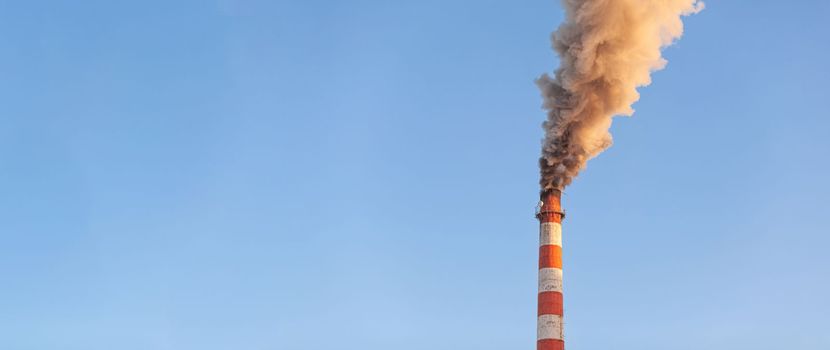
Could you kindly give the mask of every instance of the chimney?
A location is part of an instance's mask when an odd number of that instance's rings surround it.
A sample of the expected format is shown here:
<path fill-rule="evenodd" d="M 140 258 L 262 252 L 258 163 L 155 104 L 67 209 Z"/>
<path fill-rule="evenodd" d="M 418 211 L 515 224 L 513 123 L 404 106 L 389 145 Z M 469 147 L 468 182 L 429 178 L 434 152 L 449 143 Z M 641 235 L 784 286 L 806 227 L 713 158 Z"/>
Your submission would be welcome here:
<path fill-rule="evenodd" d="M 563 308 L 561 223 L 565 215 L 561 208 L 561 189 L 551 189 L 543 191 L 540 195 L 540 205 L 536 214 L 540 224 L 539 274 L 537 328 L 537 350 L 564 350 L 564 335 Z"/>

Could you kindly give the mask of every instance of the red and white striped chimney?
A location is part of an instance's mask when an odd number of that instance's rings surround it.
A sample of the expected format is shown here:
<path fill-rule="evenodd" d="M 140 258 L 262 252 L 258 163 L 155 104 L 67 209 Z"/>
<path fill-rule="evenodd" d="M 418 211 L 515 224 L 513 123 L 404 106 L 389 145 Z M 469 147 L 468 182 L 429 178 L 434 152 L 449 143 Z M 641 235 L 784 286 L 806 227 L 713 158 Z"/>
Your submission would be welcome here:
<path fill-rule="evenodd" d="M 561 208 L 561 190 L 554 189 L 545 191 L 540 194 L 540 206 L 536 216 L 540 221 L 539 275 L 537 329 L 537 350 L 564 350 L 564 339 L 562 271 L 562 256 L 561 223 L 564 217 L 564 213 Z"/>

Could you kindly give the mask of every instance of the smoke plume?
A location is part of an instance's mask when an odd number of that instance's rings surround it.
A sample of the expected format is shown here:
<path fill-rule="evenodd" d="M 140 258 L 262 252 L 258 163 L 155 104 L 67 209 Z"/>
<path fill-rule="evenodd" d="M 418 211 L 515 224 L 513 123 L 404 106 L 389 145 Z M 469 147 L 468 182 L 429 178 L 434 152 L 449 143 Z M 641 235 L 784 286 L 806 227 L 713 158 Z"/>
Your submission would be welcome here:
<path fill-rule="evenodd" d="M 542 189 L 563 188 L 585 167 L 587 161 L 612 145 L 612 139 L 609 131 L 614 115 L 630 116 L 635 112 L 630 106 L 640 98 L 636 88 L 650 84 L 650 73 L 663 68 L 667 63 L 661 56 L 661 50 L 683 34 L 682 17 L 702 10 L 704 3 L 698 0 L 561 0 L 566 12 L 566 20 L 552 35 L 553 47 L 560 57 L 560 65 L 553 78 L 546 74 L 536 80 L 544 99 L 543 106 L 548 112 L 547 119 L 543 125 L 545 135 L 540 163 Z"/>

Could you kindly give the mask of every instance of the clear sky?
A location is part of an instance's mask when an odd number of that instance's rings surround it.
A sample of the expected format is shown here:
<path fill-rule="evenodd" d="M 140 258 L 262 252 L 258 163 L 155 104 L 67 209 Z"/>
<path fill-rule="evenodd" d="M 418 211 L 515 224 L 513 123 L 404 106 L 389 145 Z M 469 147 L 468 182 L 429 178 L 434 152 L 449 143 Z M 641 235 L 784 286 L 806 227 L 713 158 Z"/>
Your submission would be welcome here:
<path fill-rule="evenodd" d="M 558 65 L 547 38 L 563 17 L 558 1 L 322 1 L 324 0 L 96 1 L 1 1 L 0 10 L 0 348 L 12 350 L 211 350 L 215 349 L 276 350 L 477 350 L 534 349 L 536 336 L 537 168 L 543 113 L 533 79 Z M 664 54 L 670 63 L 643 92 L 634 117 L 614 123 L 615 146 L 594 160 L 565 195 L 564 241 L 566 336 L 569 349 L 676 350 L 825 350 L 830 348 L 830 227 L 830 143 L 827 104 L 830 99 L 830 4 L 826 1 L 712 1 L 704 12 L 687 19 L 686 35 Z"/>

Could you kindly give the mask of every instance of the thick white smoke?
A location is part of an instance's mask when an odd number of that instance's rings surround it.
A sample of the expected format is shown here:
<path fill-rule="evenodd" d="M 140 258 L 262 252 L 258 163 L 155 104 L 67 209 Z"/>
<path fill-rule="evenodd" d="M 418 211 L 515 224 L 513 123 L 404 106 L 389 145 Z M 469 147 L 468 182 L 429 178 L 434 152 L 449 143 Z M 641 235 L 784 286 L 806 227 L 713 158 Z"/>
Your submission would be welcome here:
<path fill-rule="evenodd" d="M 545 133 L 540 161 L 542 189 L 563 188 L 585 167 L 587 161 L 612 145 L 612 138 L 609 132 L 613 117 L 618 115 L 631 116 L 634 111 L 630 106 L 640 98 L 636 87 L 651 84 L 650 73 L 663 68 L 667 63 L 661 56 L 661 50 L 683 34 L 682 16 L 696 13 L 703 9 L 703 2 L 696 0 L 562 0 L 567 20 L 552 34 L 553 46 L 562 61 L 553 78 L 545 74 L 537 80 L 544 99 L 544 106 L 549 115 L 543 126 Z"/>

